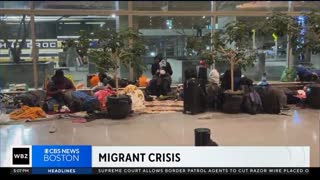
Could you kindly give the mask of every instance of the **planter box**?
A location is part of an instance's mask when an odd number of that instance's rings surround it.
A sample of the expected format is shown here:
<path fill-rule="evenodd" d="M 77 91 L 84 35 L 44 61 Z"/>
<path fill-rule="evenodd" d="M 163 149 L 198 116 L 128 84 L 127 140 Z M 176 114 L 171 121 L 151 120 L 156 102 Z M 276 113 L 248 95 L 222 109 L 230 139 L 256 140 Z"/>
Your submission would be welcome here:
<path fill-rule="evenodd" d="M 243 99 L 243 94 L 236 94 L 228 93 L 224 92 L 224 99 L 223 108 L 223 112 L 227 113 L 231 113 L 235 114 L 236 113 L 240 113 L 241 111 L 241 107 Z"/>
<path fill-rule="evenodd" d="M 18 64 L 10 62 L 1 62 L 0 65 L 0 86 L 2 89 L 10 87 L 9 86 L 9 84 L 20 84 L 25 83 L 30 87 L 34 87 L 33 69 L 33 65 L 32 62 L 22 62 Z M 43 84 L 45 78 L 48 74 L 50 76 L 54 74 L 54 62 L 40 62 L 37 64 L 38 68 L 38 87 L 41 87 Z"/>

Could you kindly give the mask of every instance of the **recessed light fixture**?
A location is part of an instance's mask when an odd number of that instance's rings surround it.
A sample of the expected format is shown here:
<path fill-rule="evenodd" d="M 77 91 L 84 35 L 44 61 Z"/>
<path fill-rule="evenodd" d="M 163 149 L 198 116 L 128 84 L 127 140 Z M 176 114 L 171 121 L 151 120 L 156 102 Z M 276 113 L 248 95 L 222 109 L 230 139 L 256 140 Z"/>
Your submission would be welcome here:
<path fill-rule="evenodd" d="M 114 18 L 117 16 L 114 14 L 112 14 L 111 17 Z"/>

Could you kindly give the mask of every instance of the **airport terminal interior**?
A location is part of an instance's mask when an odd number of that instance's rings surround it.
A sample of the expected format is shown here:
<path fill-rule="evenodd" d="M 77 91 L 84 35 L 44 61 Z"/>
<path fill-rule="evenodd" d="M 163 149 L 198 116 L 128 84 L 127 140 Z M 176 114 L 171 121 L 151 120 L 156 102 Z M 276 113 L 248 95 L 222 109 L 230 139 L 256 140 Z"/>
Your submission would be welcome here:
<path fill-rule="evenodd" d="M 264 83 L 273 88 L 273 92 L 279 92 L 275 97 L 285 95 L 285 103 L 277 99 L 280 112 L 272 113 L 261 112 L 251 113 L 244 112 L 230 113 L 225 99 L 221 109 L 206 107 L 193 115 L 186 113 L 186 106 L 199 106 L 198 89 L 187 91 L 189 81 L 186 73 L 190 69 L 206 68 L 205 77 L 211 79 L 211 70 L 216 69 L 218 73 L 218 87 L 230 67 L 227 63 L 201 54 L 206 51 L 213 56 L 215 40 L 212 35 L 217 32 L 227 31 L 233 22 L 242 22 L 248 26 L 269 21 L 277 13 L 284 13 L 281 18 L 288 19 L 302 27 L 300 34 L 306 33 L 312 18 L 304 14 L 314 9 L 320 9 L 320 1 L 91 1 L 0 1 L 0 77 L 1 103 L 0 126 L 0 152 L 1 166 L 8 160 L 7 156 L 12 145 L 50 144 L 69 144 L 108 146 L 195 146 L 195 128 L 210 128 L 211 139 L 221 146 L 310 146 L 310 166 L 319 168 L 320 94 L 319 78 L 320 74 L 320 50 L 315 52 L 307 50 L 299 54 L 295 53 L 289 36 L 272 33 L 258 33 L 259 27 L 250 27 L 249 46 L 257 53 L 251 65 L 241 69 L 241 77 L 251 80 L 252 86 L 258 86 Z M 76 102 L 85 108 L 74 113 L 69 105 L 58 105 L 48 100 L 49 84 L 60 71 L 78 92 L 82 92 L 91 104 L 86 104 L 84 99 Z M 154 78 L 162 69 L 153 74 L 156 59 L 171 64 L 169 91 L 152 93 L 151 82 L 158 83 Z M 128 38 L 122 43 L 114 44 L 116 51 L 108 51 L 100 47 L 109 47 L 115 38 L 123 38 L 119 32 L 127 32 L 132 28 L 142 40 L 142 53 L 137 55 L 135 48 L 139 48 L 141 44 L 131 45 L 137 41 Z M 118 103 L 119 94 L 138 93 L 142 94 L 131 96 L 130 111 L 122 118 L 109 118 L 127 108 L 127 102 L 111 109 L 111 100 Z M 22 104 L 32 96 L 41 96 L 41 93 L 32 94 L 33 90 L 45 92 L 45 99 L 31 105 Z M 100 78 L 101 66 L 109 66 L 103 73 L 117 80 L 105 84 Z M 88 110 L 93 108 L 94 98 L 109 115 Z M 244 56 L 234 44 L 224 48 Z M 289 78 L 288 67 L 295 69 L 293 78 Z M 306 81 L 304 75 L 297 72 L 303 71 L 311 74 Z M 21 112 L 28 108 L 30 114 L 23 116 Z M 115 97 L 109 100 L 105 94 L 101 99 L 103 92 Z M 115 33 L 103 37 L 102 31 Z M 202 43 L 203 37 L 208 37 L 207 43 Z M 81 93 L 76 93 L 69 96 L 76 98 Z M 130 51 L 129 58 L 125 59 L 126 51 Z M 232 91 L 238 86 L 231 83 Z M 270 103 L 265 108 L 277 106 Z M 205 89 L 206 99 L 210 93 Z M 237 109 L 245 107 L 243 102 Z M 236 83 L 238 78 L 230 78 Z M 194 43 L 192 48 L 190 42 L 195 39 Z M 103 89 L 97 90 L 102 83 Z M 108 60 L 117 60 L 116 64 Z M 101 82 L 94 82 L 95 77 Z M 121 59 L 126 63 L 118 63 Z M 125 65 L 135 63 L 131 67 Z M 245 100 L 246 94 L 240 99 Z M 264 108 L 264 102 L 260 103 Z"/>

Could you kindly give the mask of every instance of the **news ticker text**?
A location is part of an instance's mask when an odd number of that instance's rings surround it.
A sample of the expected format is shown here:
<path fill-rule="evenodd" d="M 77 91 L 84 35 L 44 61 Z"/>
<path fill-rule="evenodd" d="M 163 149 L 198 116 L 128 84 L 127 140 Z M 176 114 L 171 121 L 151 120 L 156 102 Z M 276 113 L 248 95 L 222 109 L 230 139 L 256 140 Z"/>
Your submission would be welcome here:
<path fill-rule="evenodd" d="M 231 174 L 238 175 L 236 174 L 251 175 L 310 175 L 310 168 L 228 168 L 192 168 L 194 167 L 186 168 L 122 168 L 106 168 L 102 167 L 100 168 L 10 168 L 10 175 L 21 175 L 44 174 L 82 174 L 105 175 L 137 175 L 160 174 L 165 174 L 182 175 L 187 174 L 210 175 L 227 175 Z"/>

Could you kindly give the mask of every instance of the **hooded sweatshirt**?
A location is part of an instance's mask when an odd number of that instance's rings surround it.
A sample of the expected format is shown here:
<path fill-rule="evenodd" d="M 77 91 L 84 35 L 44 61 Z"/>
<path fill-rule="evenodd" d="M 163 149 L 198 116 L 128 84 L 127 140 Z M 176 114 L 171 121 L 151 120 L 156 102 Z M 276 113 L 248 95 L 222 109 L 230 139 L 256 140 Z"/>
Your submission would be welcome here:
<path fill-rule="evenodd" d="M 220 77 L 219 73 L 216 69 L 212 69 L 210 73 L 209 74 L 209 78 L 208 79 L 210 83 L 215 83 L 219 85 L 220 83 Z"/>

